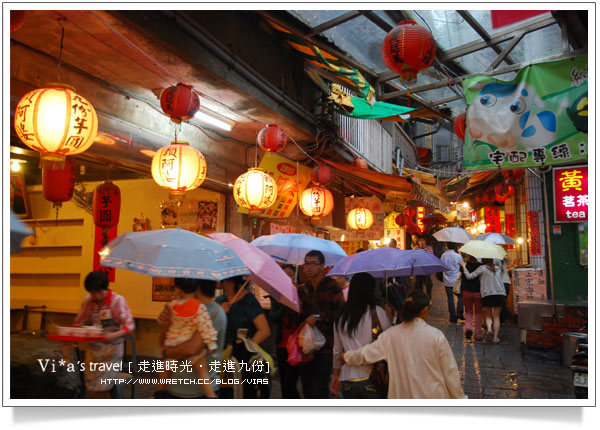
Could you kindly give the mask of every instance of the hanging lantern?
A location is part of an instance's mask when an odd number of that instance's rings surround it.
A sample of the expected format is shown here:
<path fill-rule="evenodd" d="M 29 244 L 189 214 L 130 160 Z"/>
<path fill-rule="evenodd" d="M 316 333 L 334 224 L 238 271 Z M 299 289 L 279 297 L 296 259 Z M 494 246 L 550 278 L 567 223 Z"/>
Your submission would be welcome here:
<path fill-rule="evenodd" d="M 93 219 L 96 226 L 103 228 L 111 228 L 118 225 L 120 215 L 121 199 L 120 188 L 110 181 L 105 181 L 105 182 L 97 186 L 93 194 Z"/>
<path fill-rule="evenodd" d="M 245 173 L 239 176 L 235 181 L 233 194 L 234 198 L 238 205 L 252 211 L 258 211 L 270 207 L 275 201 L 277 197 L 277 186 L 274 179 L 269 175 L 260 169 L 256 168 L 251 168 Z"/>
<path fill-rule="evenodd" d="M 192 86 L 181 83 L 177 83 L 177 86 L 172 86 L 163 90 L 160 95 L 160 100 L 161 108 L 165 114 L 169 116 L 173 122 L 178 123 L 191 119 L 198 111 L 200 107 L 200 101 L 198 96 L 193 90 Z"/>
<path fill-rule="evenodd" d="M 419 228 L 418 224 L 414 223 L 411 223 L 407 228 L 407 233 L 412 234 L 419 234 L 421 233 L 421 229 Z"/>
<path fill-rule="evenodd" d="M 403 213 L 408 217 L 412 219 L 415 216 L 416 212 L 415 208 L 409 206 L 407 207 L 406 207 Z"/>
<path fill-rule="evenodd" d="M 434 39 L 432 35 L 428 30 L 421 26 L 417 25 L 415 21 L 410 20 L 400 21 L 398 26 L 391 30 L 386 36 L 383 42 L 382 49 L 383 60 L 387 68 L 393 72 L 399 74 L 402 81 L 406 83 L 412 83 L 416 82 L 418 73 L 430 67 L 434 60 L 436 51 L 436 47 Z"/>
<path fill-rule="evenodd" d="M 61 207 L 63 202 L 71 200 L 74 191 L 75 179 L 75 161 L 72 157 L 68 157 L 65 161 L 63 168 L 59 170 L 46 168 L 42 168 L 42 179 L 43 195 L 46 200 L 53 202 L 53 207 L 57 208 Z"/>
<path fill-rule="evenodd" d="M 206 177 L 207 171 L 207 167 L 205 159 L 202 153 L 185 142 L 174 141 L 170 145 L 160 148 L 153 157 L 151 170 L 153 178 L 158 185 L 162 187 L 170 190 L 170 199 L 182 200 L 185 192 L 197 188 L 202 184 Z"/>
<path fill-rule="evenodd" d="M 512 177 L 512 170 L 501 170 L 501 173 L 503 177 L 507 179 L 511 179 Z"/>
<path fill-rule="evenodd" d="M 493 193 L 494 192 L 487 192 L 483 194 L 483 202 L 488 203 L 492 202 L 493 201 L 495 197 Z"/>
<path fill-rule="evenodd" d="M 505 194 L 503 195 L 496 193 L 495 196 L 495 200 L 500 203 L 504 203 L 507 199 L 509 197 Z"/>
<path fill-rule="evenodd" d="M 306 215 L 315 219 L 317 219 L 328 215 L 333 209 L 334 204 L 333 197 L 330 191 L 322 187 L 317 186 L 305 189 L 300 200 L 300 210 Z"/>
<path fill-rule="evenodd" d="M 47 87 L 34 90 L 22 97 L 15 109 L 14 122 L 16 133 L 24 144 L 41 153 L 41 168 L 63 169 L 66 156 L 82 153 L 90 147 L 96 138 L 98 127 L 97 115 L 91 103 L 76 93 L 73 88 L 62 84 L 51 84 Z"/>
<path fill-rule="evenodd" d="M 25 21 L 25 11 L 23 10 L 11 10 L 10 13 L 10 32 L 12 33 L 20 29 L 23 25 Z"/>
<path fill-rule="evenodd" d="M 463 113 L 459 115 L 455 118 L 454 125 L 454 131 L 458 138 L 462 140 L 466 139 L 465 138 L 466 128 L 466 115 L 467 114 Z"/>
<path fill-rule="evenodd" d="M 508 184 L 504 182 L 500 183 L 499 183 L 494 186 L 494 190 L 497 195 L 506 195 L 508 192 Z"/>
<path fill-rule="evenodd" d="M 257 141 L 260 147 L 264 150 L 268 152 L 278 152 L 282 150 L 286 146 L 287 142 L 287 136 L 284 132 L 278 125 L 274 124 L 268 124 L 267 127 L 260 130 L 257 137 Z"/>
<path fill-rule="evenodd" d="M 484 197 L 480 194 L 476 194 L 473 199 L 474 199 L 475 202 L 479 204 L 482 203 L 483 198 L 481 197 Z"/>
<path fill-rule="evenodd" d="M 400 227 L 408 225 L 410 222 L 410 218 L 403 214 L 399 214 L 395 219 L 395 223 Z"/>
<path fill-rule="evenodd" d="M 525 169 L 513 169 L 511 175 L 511 179 L 516 182 L 520 181 L 524 176 L 525 172 Z"/>
<path fill-rule="evenodd" d="M 311 174 L 311 181 L 316 184 L 320 185 L 324 185 L 328 184 L 331 180 L 332 174 L 331 169 L 327 166 L 322 165 L 318 165 L 312 169 Z"/>
<path fill-rule="evenodd" d="M 359 157 L 355 157 L 352 163 L 353 166 L 356 167 L 363 169 L 368 169 L 368 166 L 367 161 Z"/>
<path fill-rule="evenodd" d="M 356 208 L 351 210 L 348 214 L 347 218 L 347 222 L 350 228 L 357 230 L 365 230 L 371 227 L 373 223 L 373 214 L 369 209 L 365 208 Z"/>

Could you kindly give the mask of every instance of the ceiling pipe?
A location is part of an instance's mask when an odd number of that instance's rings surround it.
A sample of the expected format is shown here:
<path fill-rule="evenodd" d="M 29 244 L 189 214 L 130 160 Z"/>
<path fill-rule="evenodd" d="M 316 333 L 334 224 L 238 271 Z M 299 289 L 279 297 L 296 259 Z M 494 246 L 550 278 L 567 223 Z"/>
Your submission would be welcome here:
<path fill-rule="evenodd" d="M 441 125 L 440 121 L 436 118 L 434 124 L 437 126 L 436 129 L 430 132 L 420 135 L 416 136 L 412 138 L 413 141 L 420 138 L 435 134 L 440 130 L 441 126 Z"/>
<path fill-rule="evenodd" d="M 169 18 L 174 20 L 192 37 L 201 44 L 220 60 L 224 63 L 229 65 L 232 69 L 275 101 L 313 126 L 317 124 L 314 116 L 307 113 L 302 106 L 287 97 L 278 90 L 271 84 L 258 75 L 242 60 L 234 55 L 219 42 L 196 25 L 190 18 L 179 12 L 167 11 L 160 11 Z"/>

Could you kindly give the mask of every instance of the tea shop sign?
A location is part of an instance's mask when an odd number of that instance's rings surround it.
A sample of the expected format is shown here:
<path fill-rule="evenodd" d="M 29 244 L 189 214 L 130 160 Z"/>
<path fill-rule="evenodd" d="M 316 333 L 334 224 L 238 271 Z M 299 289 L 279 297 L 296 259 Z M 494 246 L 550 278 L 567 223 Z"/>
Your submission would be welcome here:
<path fill-rule="evenodd" d="M 554 215 L 555 223 L 571 222 L 584 222 L 588 221 L 588 166 L 571 166 L 564 168 L 553 168 L 553 175 L 554 201 Z"/>

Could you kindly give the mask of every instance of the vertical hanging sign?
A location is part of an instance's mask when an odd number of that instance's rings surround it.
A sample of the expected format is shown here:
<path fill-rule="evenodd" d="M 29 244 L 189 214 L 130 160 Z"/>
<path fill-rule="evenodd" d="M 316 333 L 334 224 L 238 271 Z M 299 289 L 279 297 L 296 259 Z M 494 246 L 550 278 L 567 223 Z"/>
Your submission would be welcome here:
<path fill-rule="evenodd" d="M 424 224 L 423 219 L 425 215 L 425 207 L 421 206 L 417 206 L 417 224 L 421 233 L 425 232 L 424 231 Z"/>
<path fill-rule="evenodd" d="M 571 166 L 566 168 L 557 168 L 553 169 L 554 206 L 554 223 L 577 222 L 584 222 L 588 221 L 588 166 Z"/>
<path fill-rule="evenodd" d="M 501 233 L 501 227 L 500 212 L 499 208 L 491 206 L 487 206 L 489 207 L 485 207 L 485 212 L 486 234 L 491 232 L 496 233 Z"/>
<path fill-rule="evenodd" d="M 117 237 L 117 226 L 110 228 L 102 228 L 95 225 L 94 253 L 93 254 L 93 270 L 95 271 L 100 270 L 106 272 L 108 276 L 110 282 L 115 282 L 115 268 L 108 267 L 100 265 L 100 257 L 98 253 L 102 248 L 115 238 Z"/>

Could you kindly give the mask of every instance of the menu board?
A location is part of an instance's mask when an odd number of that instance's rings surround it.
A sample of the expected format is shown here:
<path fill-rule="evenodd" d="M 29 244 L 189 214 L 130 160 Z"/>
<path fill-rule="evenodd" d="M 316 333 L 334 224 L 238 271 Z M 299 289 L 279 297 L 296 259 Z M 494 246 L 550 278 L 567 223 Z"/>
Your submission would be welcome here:
<path fill-rule="evenodd" d="M 545 269 L 523 268 L 513 269 L 512 286 L 513 290 L 514 308 L 516 312 L 518 308 L 517 303 L 524 301 L 543 301 L 547 300 L 547 291 Z"/>

